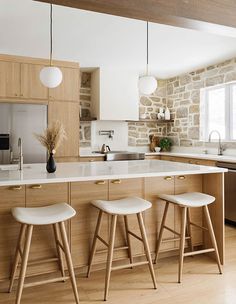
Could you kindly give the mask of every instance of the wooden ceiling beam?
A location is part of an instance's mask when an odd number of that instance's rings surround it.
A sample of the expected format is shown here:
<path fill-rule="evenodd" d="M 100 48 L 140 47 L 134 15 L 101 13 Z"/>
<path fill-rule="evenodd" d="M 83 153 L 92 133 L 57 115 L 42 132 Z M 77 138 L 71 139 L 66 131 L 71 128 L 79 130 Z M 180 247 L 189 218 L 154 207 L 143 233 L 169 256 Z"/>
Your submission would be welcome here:
<path fill-rule="evenodd" d="M 102 13 L 137 19 L 158 23 L 187 28 L 211 32 L 213 33 L 236 37 L 236 20 L 235 16 L 236 8 L 236 1 L 232 0 L 35 0 L 37 1 L 86 10 Z"/>

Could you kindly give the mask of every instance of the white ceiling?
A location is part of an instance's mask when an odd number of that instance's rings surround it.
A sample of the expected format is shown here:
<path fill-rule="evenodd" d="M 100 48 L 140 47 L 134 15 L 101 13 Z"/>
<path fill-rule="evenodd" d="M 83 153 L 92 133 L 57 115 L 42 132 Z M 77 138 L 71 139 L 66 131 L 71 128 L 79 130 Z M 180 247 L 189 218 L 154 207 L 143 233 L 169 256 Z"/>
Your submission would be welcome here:
<path fill-rule="evenodd" d="M 54 6 L 54 58 L 59 59 L 79 61 L 82 67 L 96 67 L 101 66 L 126 67 L 138 69 L 140 73 L 144 72 L 146 59 L 146 24 L 142 21 L 62 7 Z M 150 27 L 150 68 L 152 73 L 161 78 L 167 78 L 200 68 L 236 56 L 236 39 L 200 32 L 152 23 Z M 0 53 L 37 57 L 48 57 L 49 49 L 49 5 L 28 0 L 0 0 Z"/>

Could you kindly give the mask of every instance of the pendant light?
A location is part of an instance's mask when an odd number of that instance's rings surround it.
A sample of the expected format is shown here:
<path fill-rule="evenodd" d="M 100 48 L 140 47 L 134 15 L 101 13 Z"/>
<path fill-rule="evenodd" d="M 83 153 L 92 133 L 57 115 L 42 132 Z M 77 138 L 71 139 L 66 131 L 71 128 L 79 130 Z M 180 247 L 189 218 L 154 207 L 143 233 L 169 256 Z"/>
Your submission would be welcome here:
<path fill-rule="evenodd" d="M 156 78 L 150 75 L 149 74 L 148 66 L 149 62 L 149 24 L 147 21 L 147 60 L 146 75 L 143 76 L 139 78 L 139 82 L 138 85 L 140 93 L 145 95 L 149 95 L 153 93 L 157 88 L 157 82 Z"/>
<path fill-rule="evenodd" d="M 52 4 L 50 4 L 50 66 L 44 67 L 40 72 L 40 79 L 43 85 L 49 88 L 54 88 L 58 86 L 59 86 L 62 81 L 63 76 L 61 71 L 58 67 L 54 67 L 52 64 L 53 44 L 53 11 Z"/>

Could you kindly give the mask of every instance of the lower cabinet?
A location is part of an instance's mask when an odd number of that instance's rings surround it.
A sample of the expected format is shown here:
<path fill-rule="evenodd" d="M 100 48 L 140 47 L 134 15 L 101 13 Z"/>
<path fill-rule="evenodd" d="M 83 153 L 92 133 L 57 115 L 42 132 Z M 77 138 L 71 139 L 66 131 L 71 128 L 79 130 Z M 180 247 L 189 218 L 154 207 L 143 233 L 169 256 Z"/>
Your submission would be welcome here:
<path fill-rule="evenodd" d="M 10 275 L 11 268 L 13 261 L 15 250 L 17 240 L 20 226 L 13 218 L 11 214 L 11 208 L 18 207 L 25 207 L 25 186 L 14 186 L 10 187 L 0 187 L 0 280 L 8 279 Z"/>
<path fill-rule="evenodd" d="M 51 184 L 42 184 L 26 185 L 26 207 L 41 207 L 53 204 L 60 203 L 69 203 L 69 183 L 53 183 Z M 56 254 L 56 250 L 52 225 L 48 225 L 46 226 L 34 226 L 32 241 L 30 251 L 29 260 L 35 261 L 36 260 L 55 258 Z M 58 269 L 58 262 L 49 262 L 45 263 L 41 262 L 41 263 L 30 266 L 27 270 L 27 274 L 31 275 L 50 272 Z M 67 229 L 69 228 L 69 224 L 67 222 Z"/>
<path fill-rule="evenodd" d="M 71 203 L 72 207 L 76 210 L 76 215 L 71 221 L 71 233 L 72 253 L 72 257 L 75 268 L 76 267 L 84 266 L 88 264 L 90 250 L 95 230 L 98 214 L 98 210 L 91 205 L 91 201 L 97 199 L 104 200 L 108 200 L 108 181 L 89 181 L 87 182 L 77 182 L 71 183 Z M 102 227 L 100 232 L 100 236 L 106 240 L 108 239 L 109 223 L 108 216 L 104 214 Z M 94 264 L 106 260 L 106 254 L 100 253 L 95 256 Z M 100 250 L 104 249 L 104 245 L 98 241 L 97 249 Z"/>

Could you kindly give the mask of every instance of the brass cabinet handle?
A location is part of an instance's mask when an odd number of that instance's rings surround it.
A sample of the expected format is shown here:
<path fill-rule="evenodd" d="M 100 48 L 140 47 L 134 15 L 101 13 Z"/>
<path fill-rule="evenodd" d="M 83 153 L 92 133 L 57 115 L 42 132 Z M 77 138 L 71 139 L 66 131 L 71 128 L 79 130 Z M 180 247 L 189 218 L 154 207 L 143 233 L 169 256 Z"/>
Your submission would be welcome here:
<path fill-rule="evenodd" d="M 11 190 L 15 190 L 13 191 L 20 190 L 22 189 L 22 186 L 12 186 L 8 188 Z"/>
<path fill-rule="evenodd" d="M 95 184 L 98 185 L 105 185 L 105 181 L 104 180 L 102 181 L 96 181 Z"/>
<path fill-rule="evenodd" d="M 168 181 L 173 179 L 172 178 L 171 176 L 167 176 L 163 178 Z"/>
<path fill-rule="evenodd" d="M 29 188 L 34 189 L 41 189 L 42 187 L 43 186 L 39 184 L 37 185 L 33 185 Z"/>
<path fill-rule="evenodd" d="M 178 176 L 178 179 L 181 180 L 185 180 L 186 178 L 186 177 L 182 175 L 183 176 Z"/>
<path fill-rule="evenodd" d="M 115 184 L 121 184 L 121 180 L 119 179 L 115 180 L 113 180 L 112 183 Z"/>

